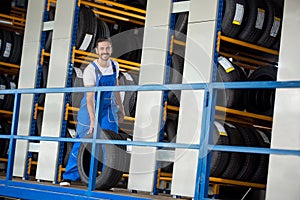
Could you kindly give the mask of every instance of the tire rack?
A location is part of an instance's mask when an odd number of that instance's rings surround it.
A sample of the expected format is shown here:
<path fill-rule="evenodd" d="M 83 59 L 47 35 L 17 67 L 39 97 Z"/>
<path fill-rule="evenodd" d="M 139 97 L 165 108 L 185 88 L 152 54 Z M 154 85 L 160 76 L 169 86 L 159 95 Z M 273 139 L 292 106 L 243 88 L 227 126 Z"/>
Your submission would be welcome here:
<path fill-rule="evenodd" d="M 213 182 L 220 182 L 222 185 L 222 183 L 226 183 L 226 181 L 222 180 L 224 181 L 212 178 L 210 178 L 210 181 Z M 169 175 L 167 174 L 163 174 L 162 172 L 161 177 L 169 177 Z M 225 110 L 225 112 L 227 112 L 229 111 L 225 108 L 218 108 L 221 110 Z M 232 184 L 233 183 L 227 182 L 228 184 Z M 173 109 L 171 108 L 169 107 L 169 109 Z M 219 109 L 217 108 L 216 108 L 217 110 Z M 237 115 L 239 115 L 238 112 Z"/>
<path fill-rule="evenodd" d="M 271 117 L 245 112 L 227 108 L 216 106 L 216 112 L 230 114 L 226 116 L 226 120 L 232 122 L 236 122 L 244 124 L 255 124 L 259 126 L 269 127 L 271 126 L 272 118 Z M 218 32 L 218 46 L 217 50 L 220 55 L 229 56 L 234 56 L 231 54 L 220 52 L 222 41 L 228 42 L 253 49 L 268 53 L 275 55 L 279 55 L 278 51 L 269 49 L 241 41 L 237 40 L 221 35 L 221 32 Z M 84 52 L 73 47 L 72 59 L 71 63 L 79 63 L 88 64 L 97 57 L 97 54 Z M 265 184 L 258 184 L 232 180 L 222 179 L 211 177 L 210 180 L 218 186 L 221 184 L 228 184 L 253 187 L 257 186 L 257 188 L 265 188 Z M 132 70 L 139 71 L 140 64 L 133 62 L 120 59 L 116 59 L 112 58 L 120 63 L 120 70 L 123 71 Z M 160 172 L 159 171 L 157 185 L 162 181 L 171 181 L 171 174 Z M 185 42 L 178 40 L 172 36 L 171 38 L 170 51 L 171 55 L 173 51 L 173 45 L 180 45 L 184 46 Z M 68 120 L 68 114 L 75 114 L 78 112 L 78 108 L 72 107 L 67 104 L 66 109 L 65 120 Z M 86 1 L 81 1 L 78 3 L 96 8 L 106 8 L 110 9 L 110 6 L 102 6 Z M 117 3 L 104 0 L 99 0 L 99 2 L 107 3 L 113 5 L 126 9 L 127 9 L 128 7 L 135 11 L 135 8 Z M 43 63 L 44 57 L 49 57 L 50 53 L 44 51 L 44 49 L 42 49 L 41 64 Z M 38 104 L 35 104 L 35 110 L 34 119 L 36 119 L 38 110 L 43 110 L 43 107 L 38 106 Z M 178 111 L 180 108 L 168 105 L 166 110 Z M 59 168 L 58 181 L 60 181 L 61 173 L 65 170 L 60 164 Z M 29 174 L 31 169 L 30 165 L 36 165 L 37 162 L 29 160 L 28 173 Z M 130 123 L 135 119 L 127 116 L 124 119 Z M 55 3 L 55 0 L 48 0 L 48 9 L 51 2 Z M 265 62 L 257 62 L 253 61 L 252 63 L 261 65 Z M 117 16 L 112 18 L 127 21 L 122 18 Z M 97 14 L 102 14 L 98 11 L 92 10 Z M 243 59 L 247 61 L 251 62 L 251 59 Z M 241 61 L 244 57 L 238 57 Z M 76 124 L 73 120 L 69 122 Z M 113 10 L 118 14 L 118 10 Z M 131 21 L 129 22 L 135 23 L 135 21 Z M 218 115 L 216 115 L 216 119 L 218 119 Z M 125 179 L 128 175 L 125 174 Z M 130 13 L 126 14 L 130 16 Z"/>
<path fill-rule="evenodd" d="M 15 30 L 19 32 L 23 32 L 25 27 L 26 19 L 26 9 L 17 7 L 12 7 L 10 15 L 8 15 L 0 13 L 0 27 L 3 28 L 10 30 Z M 10 63 L 6 62 L 0 62 L 0 70 L 1 72 L 13 75 L 19 75 L 20 65 Z M 2 118 L 8 119 L 11 119 L 13 112 L 12 111 L 4 110 L 0 110 L 0 114 L 2 120 Z M 0 158 L 0 162 L 5 162 L 5 163 L 9 160 L 6 158 Z"/>
<path fill-rule="evenodd" d="M 0 24 L 1 28 L 5 28 L 11 30 L 16 30 L 20 32 L 23 32 L 25 27 L 26 19 L 26 10 L 22 8 L 14 7 L 12 7 L 10 15 L 2 14 L 0 14 Z M 4 72 L 5 73 L 16 75 L 19 73 L 20 66 L 15 64 L 4 62 L 0 62 L 0 70 Z"/>

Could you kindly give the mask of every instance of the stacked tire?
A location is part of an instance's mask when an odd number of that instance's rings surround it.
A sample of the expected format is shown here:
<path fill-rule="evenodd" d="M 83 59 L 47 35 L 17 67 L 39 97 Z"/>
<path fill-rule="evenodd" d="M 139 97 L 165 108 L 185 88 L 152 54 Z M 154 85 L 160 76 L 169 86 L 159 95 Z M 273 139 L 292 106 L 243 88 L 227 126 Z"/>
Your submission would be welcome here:
<path fill-rule="evenodd" d="M 277 1 L 262 0 L 225 0 L 224 3 L 223 9 L 222 30 L 222 34 L 232 38 L 236 38 L 240 40 L 252 43 L 269 48 L 278 49 L 279 47 L 278 43 L 280 39 L 281 26 L 282 24 L 283 9 L 281 5 L 279 5 Z"/>
<path fill-rule="evenodd" d="M 275 89 L 230 89 L 218 90 L 217 95 L 217 100 L 216 105 L 241 110 L 245 110 L 249 112 L 263 115 L 272 116 L 273 114 L 275 98 Z M 216 80 L 218 82 L 227 82 L 260 81 L 277 81 L 277 66 L 262 66 L 252 71 L 247 75 L 244 70 L 240 67 L 234 64 L 225 57 L 219 56 L 219 62 Z"/>
<path fill-rule="evenodd" d="M 8 154 L 9 144 L 9 139 L 0 139 L 0 158 L 7 158 Z M 11 131 L 11 124 L 9 124 L 7 120 L 2 120 L 0 123 L 0 134 L 3 135 L 9 135 Z"/>
<path fill-rule="evenodd" d="M 239 82 L 246 81 L 247 77 L 243 69 L 229 61 L 227 58 L 220 56 L 218 59 L 218 67 L 216 79 L 217 82 Z M 239 110 L 244 110 L 245 106 L 244 100 L 245 98 L 245 91 L 242 89 L 226 89 L 222 90 L 218 90 L 217 95 L 217 100 L 216 104 L 224 107 L 231 108 Z"/>
<path fill-rule="evenodd" d="M 6 74 L 1 74 L 0 77 L 0 89 L 8 90 L 11 89 L 16 89 L 17 87 L 17 81 L 15 76 L 11 76 Z M 14 100 L 14 95 L 10 94 L 1 94 L 0 97 L 0 110 L 6 110 L 11 111 L 13 110 Z"/>
<path fill-rule="evenodd" d="M 275 94 L 276 90 L 274 89 L 248 89 L 246 92 L 245 98 L 246 104 L 246 110 L 249 112 L 270 116 L 273 116 L 275 98 Z M 277 67 L 273 66 L 267 66 L 265 67 L 260 67 L 253 71 L 248 78 L 249 81 L 276 81 L 277 79 Z"/>
<path fill-rule="evenodd" d="M 6 62 L 14 64 L 19 64 L 20 62 L 22 52 L 23 40 L 23 35 L 17 32 L 15 32 L 0 28 L 0 62 Z"/>
<path fill-rule="evenodd" d="M 105 145 L 100 145 L 99 154 L 96 156 L 98 164 L 97 170 L 101 173 L 97 173 L 95 184 L 97 189 L 103 190 L 107 190 L 116 186 L 122 177 L 123 173 L 129 171 L 130 154 L 127 151 L 126 146 L 122 145 L 104 144 Z M 78 170 L 81 180 L 84 184 L 88 184 L 89 176 L 90 164 L 92 145 L 91 143 L 82 143 L 79 148 L 77 164 L 78 166 Z M 100 136 L 101 139 L 108 140 L 127 140 L 128 136 L 125 134 L 117 134 L 111 131 L 107 130 L 102 130 Z M 91 139 L 92 135 L 90 134 L 85 137 Z"/>
<path fill-rule="evenodd" d="M 78 20 L 78 24 L 76 40 L 76 49 L 78 49 L 84 51 L 91 52 L 95 46 L 96 39 L 100 37 L 110 37 L 110 32 L 108 27 L 106 23 L 98 18 L 94 13 L 92 9 L 86 6 L 81 6 L 80 8 Z M 51 49 L 52 36 L 53 32 L 52 31 L 48 31 L 46 36 L 45 51 L 50 53 Z M 51 21 L 55 20 L 55 7 L 50 7 L 50 10 L 48 14 L 48 20 Z"/>
<path fill-rule="evenodd" d="M 213 151 L 212 155 L 210 171 L 210 175 L 213 177 L 219 177 L 227 179 L 260 183 L 265 183 L 266 181 L 268 169 L 269 156 L 265 154 L 249 153 L 229 152 Z M 215 122 L 215 128 L 213 140 L 215 142 L 212 144 L 223 145 L 240 146 L 270 148 L 271 133 L 267 130 L 262 130 L 251 127 L 247 127 L 236 124 L 225 122 Z"/>

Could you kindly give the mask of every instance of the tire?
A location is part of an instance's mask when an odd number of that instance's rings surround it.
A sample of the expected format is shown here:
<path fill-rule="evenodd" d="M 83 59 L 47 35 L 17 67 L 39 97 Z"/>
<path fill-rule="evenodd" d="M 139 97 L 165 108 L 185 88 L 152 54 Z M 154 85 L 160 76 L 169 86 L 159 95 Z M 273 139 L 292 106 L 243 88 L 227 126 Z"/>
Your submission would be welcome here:
<path fill-rule="evenodd" d="M 282 17 L 283 13 L 282 8 L 278 6 L 275 2 L 271 1 L 265 1 L 265 2 L 267 6 L 267 17 L 266 26 L 263 33 L 259 39 L 257 40 L 257 44 L 264 47 L 271 48 L 274 43 L 278 40 L 280 35 L 282 22 Z"/>
<path fill-rule="evenodd" d="M 175 38 L 181 41 L 185 41 L 186 39 L 187 30 L 188 18 L 188 13 L 186 12 L 184 13 L 178 13 L 178 14 L 175 24 Z"/>
<path fill-rule="evenodd" d="M 246 92 L 246 111 L 264 115 L 271 116 L 273 115 L 275 98 L 275 89 L 248 89 Z M 277 79 L 277 67 L 271 66 L 265 66 L 267 67 L 262 67 L 258 68 L 249 76 L 248 80 L 251 81 L 276 81 Z"/>
<path fill-rule="evenodd" d="M 8 94 L 6 95 L 5 96 L 2 109 L 5 110 L 13 111 L 11 110 L 13 110 L 14 102 L 14 95 Z M 14 78 L 14 77 L 9 76 L 8 74 L 5 78 L 6 84 L 6 89 L 15 89 L 17 88 L 15 79 Z"/>
<path fill-rule="evenodd" d="M 94 46 L 96 33 L 97 31 L 97 24 L 96 17 L 91 9 L 87 7 L 81 5 L 79 15 L 77 35 L 76 44 L 76 49 L 79 49 L 85 51 L 91 51 L 91 50 Z M 89 35 L 92 37 L 85 47 L 83 45 L 82 47 L 85 37 Z"/>
<path fill-rule="evenodd" d="M 10 57 L 9 62 L 15 64 L 19 64 L 20 62 L 21 57 L 22 47 L 23 36 L 20 34 L 16 32 L 13 32 L 12 35 L 13 40 L 13 44 L 11 52 L 11 56 Z"/>
<path fill-rule="evenodd" d="M 259 157 L 257 169 L 254 172 L 249 181 L 259 183 L 266 183 L 267 179 L 268 167 L 269 159 L 269 155 L 263 154 L 259 154 L 258 157 Z M 258 143 L 257 147 L 270 148 L 270 144 L 271 136 L 270 132 L 260 130 L 252 128 L 252 130 L 257 139 Z"/>
<path fill-rule="evenodd" d="M 226 168 L 222 173 L 220 177 L 223 178 L 229 179 L 233 179 L 238 173 L 242 167 L 242 165 L 244 162 L 244 157 L 241 153 L 231 152 L 230 154 L 230 158 L 229 160 Z M 230 141 L 230 145 L 235 146 L 244 146 L 243 139 L 241 135 L 237 129 L 236 126 L 227 122 L 225 124 L 224 122 L 224 127 L 228 135 Z"/>
<path fill-rule="evenodd" d="M 245 81 L 245 75 L 241 69 L 237 69 L 240 68 L 229 61 L 229 60 L 224 57 L 219 57 L 220 62 L 218 66 L 218 68 L 216 80 L 218 82 L 230 82 Z M 233 108 L 235 109 L 242 110 L 245 108 L 244 101 L 244 90 L 240 89 L 225 89 L 224 91 L 220 90 L 218 91 L 217 98 L 217 105 L 229 108 Z M 228 71 L 224 70 L 229 66 L 233 69 L 232 71 Z M 225 59 L 226 67 L 223 63 L 224 58 Z"/>
<path fill-rule="evenodd" d="M 6 77 L 4 75 L 0 75 L 0 88 L 1 90 L 5 90 L 9 89 L 8 83 Z M 0 109 L 2 110 L 4 109 L 6 105 L 5 106 L 6 100 L 8 95 L 0 94 Z"/>
<path fill-rule="evenodd" d="M 81 69 L 79 68 L 75 68 L 74 66 L 72 76 L 72 87 L 84 87 L 82 73 L 83 73 Z M 70 105 L 73 107 L 79 108 L 80 106 L 81 101 L 84 95 L 84 93 L 82 92 L 72 92 L 70 96 Z M 76 119 L 75 121 L 77 121 Z"/>
<path fill-rule="evenodd" d="M 42 88 L 46 88 L 47 86 L 47 80 L 49 67 L 48 64 L 44 64 L 42 67 L 41 80 L 40 87 Z M 45 101 L 45 93 L 40 93 L 39 96 L 38 100 L 38 104 L 41 106 L 43 106 Z"/>
<path fill-rule="evenodd" d="M 172 64 L 170 70 L 170 78 L 169 83 L 172 84 L 180 84 L 182 83 L 182 79 L 183 67 L 184 60 L 180 55 L 174 54 L 172 57 Z M 181 91 L 179 90 L 173 90 L 168 92 L 168 103 L 171 105 L 175 106 L 179 106 L 180 104 Z"/>
<path fill-rule="evenodd" d="M 210 176 L 215 177 L 220 177 L 222 173 L 225 169 L 227 166 L 229 160 L 230 154 L 231 153 L 218 151 L 213 151 L 211 154 L 210 172 Z M 213 144 L 220 145 L 229 145 L 229 140 L 228 136 L 222 135 L 217 128 L 215 124 L 214 128 L 213 139 Z M 222 126 L 220 123 L 219 124 Z"/>
<path fill-rule="evenodd" d="M 12 53 L 12 50 L 11 52 L 13 45 L 13 43 L 11 34 L 8 30 L 2 29 L 2 38 L 1 42 L 2 41 L 0 53 L 0 61 L 5 62 L 9 61 L 10 57 Z"/>
<path fill-rule="evenodd" d="M 165 130 L 167 135 L 168 142 L 176 143 L 176 139 L 178 124 L 178 118 L 174 119 L 175 120 L 171 119 L 167 119 L 165 126 Z"/>
<path fill-rule="evenodd" d="M 225 0 L 224 3 L 223 15 L 222 24 L 222 34 L 233 38 L 237 36 L 241 29 L 244 25 L 245 19 L 245 14 L 247 11 L 247 5 L 245 0 Z"/>
<path fill-rule="evenodd" d="M 235 177 L 234 179 L 242 181 L 246 181 L 249 180 L 249 179 L 257 169 L 258 161 L 259 161 L 259 157 L 257 154 L 249 153 L 242 153 L 242 154 L 245 158 L 245 160 L 242 167 L 239 172 Z M 245 144 L 245 146 L 254 147 L 258 145 L 257 139 L 256 138 L 253 134 L 250 128 L 239 126 L 237 126 L 238 129 L 240 133 L 241 134 Z"/>
<path fill-rule="evenodd" d="M 124 111 L 126 116 L 134 117 L 135 116 L 136 100 L 137 96 L 137 92 L 135 91 L 127 91 L 123 92 L 120 92 L 121 97 L 124 109 Z M 124 72 L 120 72 L 119 77 L 119 83 L 120 87 L 122 84 L 123 86 L 130 85 L 136 85 L 136 84 L 130 73 Z"/>
<path fill-rule="evenodd" d="M 0 139 L 0 157 L 2 158 L 6 158 L 7 156 L 8 151 L 9 147 L 9 139 Z M 11 127 L 10 126 L 6 121 L 2 121 L 0 124 L 0 134 L 3 135 L 9 135 L 11 131 Z"/>
<path fill-rule="evenodd" d="M 96 177 L 96 188 L 102 190 L 107 190 L 117 185 L 117 184 L 122 177 L 123 172 L 129 167 L 124 165 L 129 162 L 126 159 L 129 157 L 124 156 L 126 152 L 126 146 L 120 145 L 112 145 L 106 144 L 104 145 L 100 145 L 100 148 L 98 156 L 98 170 L 102 172 Z M 81 180 L 84 184 L 88 184 L 89 177 L 90 157 L 91 159 L 90 151 L 92 145 L 87 143 L 82 143 L 79 149 L 77 165 L 78 163 L 78 169 Z M 115 133 L 111 131 L 107 130 L 103 130 L 101 133 L 101 138 L 108 140 L 114 140 L 118 139 L 119 140 L 123 139 Z M 85 138 L 92 138 L 91 134 Z"/>
<path fill-rule="evenodd" d="M 39 111 L 37 115 L 36 124 L 37 130 L 36 128 L 37 133 L 36 131 L 37 136 L 41 136 L 42 123 L 43 119 L 43 111 Z"/>
<path fill-rule="evenodd" d="M 246 0 L 248 10 L 248 14 L 246 17 L 245 21 L 245 25 L 241 31 L 238 35 L 237 39 L 252 43 L 256 42 L 256 40 L 260 37 L 263 32 L 264 25 L 266 20 L 265 21 L 265 16 L 266 6 L 264 2 L 265 1 L 257 0 Z"/>
<path fill-rule="evenodd" d="M 52 40 L 53 31 L 51 30 L 47 32 L 45 47 L 45 51 L 48 52 L 52 51 L 51 50 L 51 46 Z M 55 17 L 55 7 L 50 7 L 50 9 L 48 15 L 48 20 L 50 21 L 54 21 Z"/>

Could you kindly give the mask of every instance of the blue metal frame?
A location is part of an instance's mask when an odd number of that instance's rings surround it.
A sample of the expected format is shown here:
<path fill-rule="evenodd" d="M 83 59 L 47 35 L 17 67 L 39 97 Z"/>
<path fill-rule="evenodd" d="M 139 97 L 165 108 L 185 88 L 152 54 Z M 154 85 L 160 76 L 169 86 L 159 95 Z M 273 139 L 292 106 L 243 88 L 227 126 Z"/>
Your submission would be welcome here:
<path fill-rule="evenodd" d="M 172 61 L 172 56 L 170 52 L 171 49 L 170 49 L 172 41 L 172 36 L 174 33 L 175 28 L 175 24 L 176 14 L 171 14 L 170 18 L 169 29 L 168 47 L 167 51 L 166 60 L 166 70 L 165 75 L 164 84 L 166 84 L 170 83 L 170 73 Z M 162 141 L 164 138 L 164 134 L 165 124 L 166 122 L 163 117 L 164 113 L 165 105 L 165 103 L 168 99 L 168 91 L 163 91 L 163 95 L 161 113 L 161 118 L 160 127 L 159 140 L 157 141 Z M 153 194 L 156 195 L 158 194 L 157 182 L 158 170 L 159 166 L 157 162 L 156 163 L 156 168 L 154 177 L 153 190 Z M 177 1 L 178 0 L 172 0 L 173 3 Z"/>
<path fill-rule="evenodd" d="M 5 180 L 0 180 L 0 195 L 18 197 L 34 199 L 39 199 L 43 197 L 47 198 L 51 197 L 55 198 L 59 197 L 72 198 L 112 198 L 116 199 L 121 198 L 133 199 L 134 197 L 110 194 L 95 191 L 95 168 L 91 167 L 90 177 L 94 177 L 89 181 L 87 190 L 83 189 L 65 188 L 54 186 L 28 183 L 26 182 L 20 182 L 13 180 L 12 172 L 16 140 L 47 141 L 72 142 L 79 142 L 92 143 L 93 147 L 92 152 L 92 158 L 91 162 L 95 162 L 96 144 L 112 144 L 125 145 L 146 146 L 157 147 L 194 149 L 199 150 L 199 164 L 197 174 L 197 185 L 195 189 L 195 199 L 206 199 L 207 194 L 205 185 L 207 184 L 206 175 L 207 159 L 206 155 L 207 151 L 218 151 L 237 152 L 267 154 L 273 154 L 289 156 L 300 156 L 300 150 L 264 148 L 236 146 L 216 145 L 209 145 L 208 140 L 208 128 L 210 118 L 206 118 L 212 115 L 210 107 L 212 102 L 214 90 L 222 88 L 300 88 L 300 81 L 272 82 L 251 82 L 229 83 L 211 83 L 205 84 L 201 83 L 189 84 L 172 84 L 133 86 L 112 86 L 73 88 L 18 89 L 8 90 L 0 90 L 0 94 L 11 94 L 15 95 L 14 110 L 12 125 L 11 135 L 0 135 L 0 138 L 10 139 L 9 155 L 8 160 L 7 171 Z M 92 91 L 97 92 L 97 98 L 100 99 L 100 92 L 103 91 L 160 91 L 170 90 L 170 88 L 176 90 L 204 90 L 205 94 L 204 112 L 203 119 L 201 137 L 201 144 L 195 144 L 168 143 L 160 142 L 142 142 L 134 141 L 114 140 L 110 141 L 101 139 L 97 139 L 95 135 L 93 139 L 77 138 L 50 137 L 32 136 L 23 136 L 17 135 L 17 130 L 20 98 L 22 94 L 53 93 L 80 92 Z M 99 115 L 99 105 L 96 111 Z"/>

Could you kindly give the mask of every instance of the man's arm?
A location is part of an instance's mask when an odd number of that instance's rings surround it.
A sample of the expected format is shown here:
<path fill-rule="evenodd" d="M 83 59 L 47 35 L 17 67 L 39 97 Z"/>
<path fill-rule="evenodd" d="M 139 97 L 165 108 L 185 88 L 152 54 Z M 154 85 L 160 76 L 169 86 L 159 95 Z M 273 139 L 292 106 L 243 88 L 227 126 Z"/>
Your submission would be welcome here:
<path fill-rule="evenodd" d="M 95 109 L 94 111 L 95 103 L 95 96 L 94 98 L 95 93 L 93 92 L 88 92 L 86 93 L 87 107 L 90 119 L 90 128 L 88 134 L 92 134 L 94 129 L 95 121 Z"/>
<path fill-rule="evenodd" d="M 125 114 L 123 104 L 120 96 L 120 92 L 118 91 L 114 92 L 114 93 L 116 104 L 117 104 L 119 109 L 118 112 L 118 119 L 119 117 L 118 121 L 122 122 L 124 120 L 124 116 Z M 119 84 L 118 77 L 116 80 L 116 86 L 120 85 Z"/>

